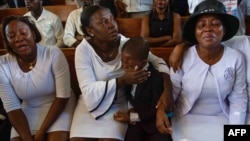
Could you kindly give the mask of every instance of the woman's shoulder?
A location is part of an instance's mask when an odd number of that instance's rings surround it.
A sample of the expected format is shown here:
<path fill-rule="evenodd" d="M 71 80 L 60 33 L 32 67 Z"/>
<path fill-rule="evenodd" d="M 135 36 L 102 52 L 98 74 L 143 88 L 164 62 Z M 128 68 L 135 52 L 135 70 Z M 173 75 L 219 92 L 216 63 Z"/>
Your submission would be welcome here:
<path fill-rule="evenodd" d="M 4 64 L 8 62 L 7 59 L 8 61 L 10 57 L 11 57 L 9 53 L 5 54 L 0 56 L 0 65 Z"/>
<path fill-rule="evenodd" d="M 238 50 L 234 48 L 232 48 L 228 46 L 225 45 L 224 48 L 224 56 L 231 59 L 239 58 L 243 59 L 244 57 L 244 55 Z M 235 57 L 232 57 L 233 56 Z"/>
<path fill-rule="evenodd" d="M 230 39 L 226 41 L 224 41 L 224 44 L 232 48 L 238 49 L 243 48 L 247 48 L 245 47 L 249 48 L 250 44 L 250 37 L 244 35 L 242 36 L 235 36 Z"/>
<path fill-rule="evenodd" d="M 5 66 L 9 66 L 9 64 L 12 64 L 10 63 L 15 61 L 15 56 L 8 53 L 7 54 L 1 55 L 0 58 L 0 68 L 5 68 Z"/>
<path fill-rule="evenodd" d="M 125 35 L 120 34 L 119 37 L 120 35 L 120 44 L 119 48 L 120 52 L 123 46 L 129 39 L 130 38 L 123 36 Z"/>
<path fill-rule="evenodd" d="M 94 49 L 93 48 L 89 42 L 88 43 L 87 39 L 83 39 L 80 44 L 76 47 L 75 54 L 75 56 L 79 56 L 78 55 L 81 57 L 88 57 L 89 59 L 88 55 L 89 56 L 94 53 L 95 53 Z M 84 55 L 85 54 L 87 55 Z"/>

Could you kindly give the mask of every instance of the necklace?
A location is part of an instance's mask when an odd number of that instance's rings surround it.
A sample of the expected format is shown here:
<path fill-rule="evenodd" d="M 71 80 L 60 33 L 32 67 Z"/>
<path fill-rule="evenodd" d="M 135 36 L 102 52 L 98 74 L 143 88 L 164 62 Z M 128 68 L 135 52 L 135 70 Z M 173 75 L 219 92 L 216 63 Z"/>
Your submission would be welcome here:
<path fill-rule="evenodd" d="M 115 48 L 113 48 L 110 54 L 104 53 L 104 52 L 100 50 L 100 51 L 105 58 L 111 58 L 113 55 L 115 51 Z"/>
<path fill-rule="evenodd" d="M 28 67 L 31 71 L 33 69 L 37 59 L 36 57 L 31 63 L 28 63 L 28 64 L 29 67 Z M 17 59 L 22 63 L 26 65 L 27 65 L 26 61 L 25 63 L 21 58 Z"/>

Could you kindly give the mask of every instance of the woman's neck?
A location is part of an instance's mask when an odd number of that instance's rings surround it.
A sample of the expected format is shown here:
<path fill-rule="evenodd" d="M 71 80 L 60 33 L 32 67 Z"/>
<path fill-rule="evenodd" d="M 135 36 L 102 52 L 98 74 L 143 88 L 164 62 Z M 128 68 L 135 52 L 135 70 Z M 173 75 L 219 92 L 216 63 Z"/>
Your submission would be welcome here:
<path fill-rule="evenodd" d="M 117 56 L 119 44 L 120 43 L 119 41 L 121 40 L 117 40 L 110 42 L 104 42 L 104 43 L 97 40 L 92 39 L 88 41 L 90 41 L 90 43 L 95 51 L 98 55 L 100 57 L 101 57 L 104 62 L 107 62 L 112 60 Z"/>
<path fill-rule="evenodd" d="M 199 56 L 203 61 L 210 65 L 212 65 L 219 61 L 221 58 L 223 54 L 224 50 L 223 46 L 221 45 L 219 45 L 213 48 L 207 48 L 196 46 L 196 49 Z"/>
<path fill-rule="evenodd" d="M 167 9 L 166 8 L 164 9 L 156 8 L 156 11 L 158 16 L 161 20 L 165 18 L 165 14 Z"/>

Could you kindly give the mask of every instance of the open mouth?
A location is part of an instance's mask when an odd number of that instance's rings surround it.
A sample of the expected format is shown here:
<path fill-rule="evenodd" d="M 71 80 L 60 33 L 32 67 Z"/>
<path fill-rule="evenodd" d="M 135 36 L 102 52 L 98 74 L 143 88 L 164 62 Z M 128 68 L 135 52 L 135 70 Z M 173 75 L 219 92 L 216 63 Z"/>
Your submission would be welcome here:
<path fill-rule="evenodd" d="M 18 51 L 23 52 L 28 50 L 29 48 L 29 46 L 25 45 L 19 45 L 18 47 Z"/>

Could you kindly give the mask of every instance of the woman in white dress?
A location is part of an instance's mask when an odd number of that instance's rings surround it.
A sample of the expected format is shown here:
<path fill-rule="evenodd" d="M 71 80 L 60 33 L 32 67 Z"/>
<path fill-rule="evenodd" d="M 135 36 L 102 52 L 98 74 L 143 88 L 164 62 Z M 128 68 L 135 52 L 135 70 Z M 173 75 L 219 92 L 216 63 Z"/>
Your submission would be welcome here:
<path fill-rule="evenodd" d="M 183 62 L 180 69 L 176 73 L 171 66 L 170 75 L 173 86 L 173 92 L 176 103 L 175 114 L 172 119 L 173 139 L 175 141 L 185 140 L 192 141 L 223 141 L 224 134 L 223 133 L 225 124 L 245 124 L 248 98 L 246 86 L 246 66 L 244 56 L 236 50 L 228 47 L 224 44 L 222 42 L 232 38 L 236 33 L 238 29 L 239 23 L 238 19 L 234 16 L 227 14 L 224 5 L 220 2 L 216 0 L 203 1 L 195 8 L 194 12 L 187 21 L 183 30 L 183 35 L 185 39 L 194 45 L 185 51 L 183 57 Z"/>
<path fill-rule="evenodd" d="M 143 70 L 136 70 L 133 72 L 125 73 L 122 68 L 120 58 L 121 49 L 128 38 L 118 34 L 117 24 L 109 9 L 99 6 L 94 5 L 87 8 L 83 11 L 81 17 L 82 29 L 85 35 L 90 37 L 89 39 L 85 38 L 78 46 L 76 49 L 75 60 L 75 64 L 77 76 L 82 94 L 80 95 L 74 114 L 70 135 L 71 141 L 119 141 L 124 140 L 125 133 L 127 128 L 125 123 L 121 123 L 113 119 L 113 115 L 118 111 L 127 111 L 127 100 L 124 91 L 124 85 L 129 84 L 140 83 L 146 80 L 150 74 L 150 72 Z M 169 71 L 163 59 L 157 57 L 150 53 L 149 59 L 160 72 L 167 72 Z M 164 87 L 167 89 L 168 86 Z M 167 83 L 166 76 L 165 79 Z"/>
<path fill-rule="evenodd" d="M 0 57 L 0 96 L 2 100 L 10 121 L 13 127 L 11 131 L 11 141 L 61 141 L 68 141 L 69 137 L 69 132 L 75 106 L 75 99 L 74 95 L 71 91 L 70 84 L 70 76 L 68 63 L 62 51 L 57 46 L 44 46 L 38 43 L 41 39 L 41 35 L 33 22 L 27 17 L 11 16 L 4 19 L 3 24 L 3 30 L 4 41 L 6 42 L 8 54 L 4 55 Z"/>

